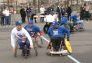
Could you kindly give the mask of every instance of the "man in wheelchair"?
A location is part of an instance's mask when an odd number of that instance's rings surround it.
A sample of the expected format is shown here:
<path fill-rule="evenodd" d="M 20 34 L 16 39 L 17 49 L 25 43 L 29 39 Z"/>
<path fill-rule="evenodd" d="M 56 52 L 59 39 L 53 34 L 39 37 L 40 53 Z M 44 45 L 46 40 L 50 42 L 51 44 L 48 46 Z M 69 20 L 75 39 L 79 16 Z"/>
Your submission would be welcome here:
<path fill-rule="evenodd" d="M 30 35 L 32 37 L 33 41 L 36 41 L 37 46 L 41 48 L 42 47 L 39 43 L 38 45 L 38 39 L 40 38 L 41 32 L 40 28 L 34 24 L 32 20 L 28 21 L 28 24 L 24 27 Z"/>
<path fill-rule="evenodd" d="M 19 48 L 22 49 L 23 49 L 25 45 L 26 45 L 28 49 L 30 48 L 33 48 L 33 44 L 32 39 L 26 30 L 23 28 L 22 23 L 21 21 L 17 21 L 16 23 L 16 27 L 13 28 L 11 34 L 11 45 L 13 49 L 14 56 L 16 56 L 17 50 L 17 45 L 19 45 Z M 26 37 L 29 41 L 28 43 L 26 39 Z M 29 54 L 29 50 L 28 50 L 28 54 Z M 23 54 L 23 51 L 22 52 Z"/>
<path fill-rule="evenodd" d="M 61 50 L 63 48 L 64 50 L 65 46 L 65 35 L 67 35 L 67 39 L 69 42 L 70 30 L 63 25 L 59 26 L 57 22 L 53 22 L 51 26 L 48 31 L 48 35 L 49 35 L 51 41 L 50 42 L 48 46 L 48 49 L 54 48 L 51 50 L 57 51 Z"/>
<path fill-rule="evenodd" d="M 77 31 L 83 29 L 84 29 L 84 24 L 82 19 L 81 21 L 79 17 L 76 13 L 71 16 L 72 23 L 72 27 Z"/>

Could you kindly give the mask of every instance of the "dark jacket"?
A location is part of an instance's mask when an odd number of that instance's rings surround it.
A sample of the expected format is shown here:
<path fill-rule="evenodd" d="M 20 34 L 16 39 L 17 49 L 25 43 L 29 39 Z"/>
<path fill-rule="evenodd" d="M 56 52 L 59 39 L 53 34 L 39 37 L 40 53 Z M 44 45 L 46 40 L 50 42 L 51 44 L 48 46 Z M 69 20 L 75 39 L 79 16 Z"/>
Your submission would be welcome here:
<path fill-rule="evenodd" d="M 20 13 L 21 17 L 26 17 L 26 13 L 24 8 L 22 8 L 21 10 L 20 8 Z"/>

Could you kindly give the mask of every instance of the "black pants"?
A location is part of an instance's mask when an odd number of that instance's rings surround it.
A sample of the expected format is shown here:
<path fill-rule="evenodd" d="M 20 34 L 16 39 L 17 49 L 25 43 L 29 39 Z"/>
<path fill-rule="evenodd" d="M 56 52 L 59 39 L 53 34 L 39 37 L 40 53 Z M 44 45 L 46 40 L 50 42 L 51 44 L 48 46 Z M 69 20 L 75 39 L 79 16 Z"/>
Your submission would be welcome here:
<path fill-rule="evenodd" d="M 21 17 L 22 19 L 22 23 L 25 23 L 25 18 L 27 17 Z"/>
<path fill-rule="evenodd" d="M 45 17 L 40 17 L 40 22 L 44 22 L 44 18 Z M 40 14 L 43 15 L 44 16 L 44 14 Z"/>
<path fill-rule="evenodd" d="M 5 16 L 1 17 L 1 25 L 4 25 L 4 17 Z"/>
<path fill-rule="evenodd" d="M 91 15 L 89 12 L 90 11 L 85 11 L 85 15 L 84 16 L 85 20 L 87 20 L 88 21 Z"/>

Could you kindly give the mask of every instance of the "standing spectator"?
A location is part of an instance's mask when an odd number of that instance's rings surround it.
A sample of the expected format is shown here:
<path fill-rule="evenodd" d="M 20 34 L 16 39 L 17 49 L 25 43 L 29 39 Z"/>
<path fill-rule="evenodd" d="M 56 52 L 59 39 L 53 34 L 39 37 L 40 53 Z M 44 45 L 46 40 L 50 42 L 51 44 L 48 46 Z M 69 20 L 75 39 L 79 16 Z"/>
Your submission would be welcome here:
<path fill-rule="evenodd" d="M 89 5 L 85 3 L 84 5 L 85 15 L 84 13 L 84 18 L 88 21 L 91 15 L 90 16 L 89 9 Z"/>
<path fill-rule="evenodd" d="M 80 19 L 83 20 L 84 20 L 84 15 L 85 11 L 83 6 L 81 6 L 80 9 Z"/>
<path fill-rule="evenodd" d="M 4 24 L 6 25 L 10 25 L 10 12 L 8 8 L 4 8 L 6 9 L 2 12 L 4 16 Z"/>
<path fill-rule="evenodd" d="M 40 9 L 40 14 L 43 16 L 40 17 L 40 21 L 43 22 L 44 20 L 45 9 L 43 5 L 42 5 Z"/>
<path fill-rule="evenodd" d="M 40 14 L 44 14 L 45 13 L 45 9 L 43 5 L 40 7 Z"/>
<path fill-rule="evenodd" d="M 54 11 L 54 8 L 52 7 L 48 7 L 46 11 L 47 14 L 49 14 Z"/>
<path fill-rule="evenodd" d="M 66 10 L 66 11 L 68 15 L 68 20 L 70 20 L 70 18 L 72 11 L 71 6 L 68 6 Z"/>
<path fill-rule="evenodd" d="M 1 10 L 0 15 L 1 21 L 0 22 L 3 27 L 4 24 L 4 16 Z"/>
<path fill-rule="evenodd" d="M 23 8 L 20 9 L 20 14 L 22 19 L 22 23 L 25 23 L 26 15 L 25 9 Z"/>
<path fill-rule="evenodd" d="M 32 11 L 31 7 L 28 6 L 26 10 L 26 13 L 28 21 L 30 20 L 30 16 L 32 19 L 31 14 L 32 16 Z"/>
<path fill-rule="evenodd" d="M 56 10 L 56 11 L 58 14 L 59 22 L 61 18 L 61 13 L 60 6 L 58 6 Z"/>
<path fill-rule="evenodd" d="M 64 16 L 66 12 L 66 10 L 64 6 L 61 7 L 61 12 L 62 16 Z"/>

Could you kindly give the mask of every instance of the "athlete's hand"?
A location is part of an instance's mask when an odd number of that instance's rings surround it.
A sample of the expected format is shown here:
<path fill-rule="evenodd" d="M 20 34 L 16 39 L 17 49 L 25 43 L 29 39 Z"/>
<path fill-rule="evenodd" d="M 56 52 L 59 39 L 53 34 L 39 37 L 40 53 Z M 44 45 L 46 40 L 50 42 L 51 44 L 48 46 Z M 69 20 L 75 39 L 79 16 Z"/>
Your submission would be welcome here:
<path fill-rule="evenodd" d="M 31 44 L 30 47 L 30 48 L 34 48 Z"/>
<path fill-rule="evenodd" d="M 36 34 L 40 36 L 42 34 L 38 33 Z"/>
<path fill-rule="evenodd" d="M 45 34 L 44 33 L 42 30 L 40 33 L 41 36 Z"/>

